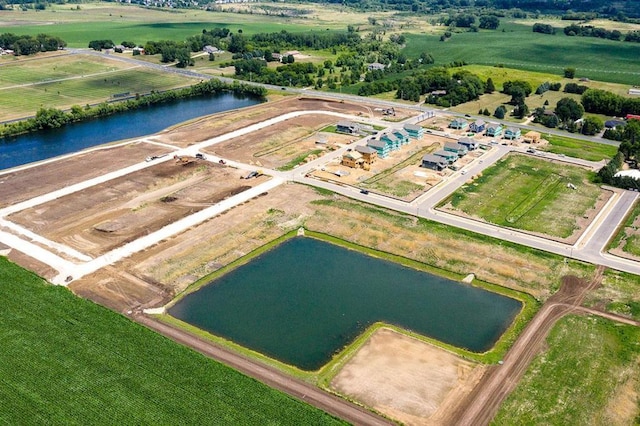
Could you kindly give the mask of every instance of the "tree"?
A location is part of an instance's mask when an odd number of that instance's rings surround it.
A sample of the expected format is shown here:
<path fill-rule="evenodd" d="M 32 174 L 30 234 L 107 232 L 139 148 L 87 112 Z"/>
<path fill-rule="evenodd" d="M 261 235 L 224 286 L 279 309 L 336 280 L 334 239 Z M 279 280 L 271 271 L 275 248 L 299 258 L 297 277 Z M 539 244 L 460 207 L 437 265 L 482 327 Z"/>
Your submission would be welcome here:
<path fill-rule="evenodd" d="M 582 129 L 582 133 L 586 135 L 594 135 L 600 132 L 604 127 L 603 120 L 598 117 L 594 116 L 586 116 L 583 122 Z"/>
<path fill-rule="evenodd" d="M 482 112 L 482 114 L 486 116 L 490 116 L 490 112 L 486 107 Z"/>
<path fill-rule="evenodd" d="M 485 87 L 485 93 L 490 94 L 494 92 L 495 90 L 495 86 L 493 81 L 492 78 L 488 78 Z"/>
<path fill-rule="evenodd" d="M 584 109 L 582 105 L 581 105 L 572 98 L 563 98 L 559 100 L 556 106 L 555 112 L 559 120 L 563 123 L 566 128 L 570 127 L 572 123 L 581 118 L 584 113 Z"/>
<path fill-rule="evenodd" d="M 521 119 L 528 115 L 529 113 L 529 109 L 527 105 L 523 102 L 516 105 L 513 112 L 514 117 Z"/>
<path fill-rule="evenodd" d="M 568 67 L 564 69 L 564 77 L 567 78 L 572 79 L 575 77 L 576 69 L 571 67 Z"/>
<path fill-rule="evenodd" d="M 489 29 L 493 30 L 497 29 L 500 23 L 499 19 L 495 16 L 491 15 L 484 15 L 486 16 L 481 16 L 479 19 L 479 28 L 485 29 Z"/>
<path fill-rule="evenodd" d="M 498 119 L 504 119 L 506 112 L 506 108 L 502 105 L 501 105 L 497 107 L 494 113 L 494 116 Z"/>
<path fill-rule="evenodd" d="M 188 66 L 193 65 L 194 63 L 193 59 L 191 57 L 189 50 L 186 48 L 180 48 L 178 49 L 177 49 L 175 54 L 175 58 L 177 62 L 176 66 L 179 68 L 184 68 Z"/>

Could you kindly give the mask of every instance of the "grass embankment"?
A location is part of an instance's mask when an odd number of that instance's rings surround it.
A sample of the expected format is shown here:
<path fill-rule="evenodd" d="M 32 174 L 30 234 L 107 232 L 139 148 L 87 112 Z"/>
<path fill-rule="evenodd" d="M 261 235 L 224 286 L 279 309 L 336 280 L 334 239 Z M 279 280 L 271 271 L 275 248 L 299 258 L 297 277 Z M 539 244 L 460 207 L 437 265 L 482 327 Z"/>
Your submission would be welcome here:
<path fill-rule="evenodd" d="M 356 244 L 409 258 L 422 263 L 464 275 L 473 272 L 478 279 L 529 293 L 540 299 L 544 299 L 557 290 L 562 276 L 568 274 L 584 277 L 592 276 L 594 270 L 593 266 L 563 258 L 559 256 L 478 234 L 381 208 L 334 195 L 330 198 L 314 201 L 315 211 L 304 223 L 305 228 L 331 235 Z"/>
<path fill-rule="evenodd" d="M 640 229 L 637 223 L 640 212 L 640 203 L 636 203 L 633 208 L 616 234 L 609 244 L 608 247 L 609 250 L 615 249 L 619 249 L 631 255 L 640 257 Z"/>
<path fill-rule="evenodd" d="M 43 280 L 0 257 L 0 281 L 2 305 L 0 312 L 0 339 L 2 343 L 0 354 L 0 423 L 63 424 L 205 424 L 210 422 L 225 424 L 343 424 L 339 420 L 289 397 L 132 322 L 128 319 L 91 302 L 76 297 L 64 288 L 48 285 Z"/>
<path fill-rule="evenodd" d="M 542 150 L 557 154 L 563 154 L 570 157 L 580 158 L 591 161 L 610 160 L 617 152 L 617 146 L 581 140 L 569 137 L 552 135 L 548 134 L 546 136 L 542 130 L 543 138 L 549 141 L 549 145 L 540 149 Z"/>
<path fill-rule="evenodd" d="M 585 425 L 639 424 L 640 418 L 640 407 L 637 395 L 640 391 L 640 328 L 616 323 L 597 317 L 568 316 L 560 320 L 552 330 L 547 340 L 549 349 L 535 359 L 516 389 L 506 400 L 493 422 L 494 425 L 532 424 Z"/>
<path fill-rule="evenodd" d="M 442 203 L 451 203 L 452 208 L 495 224 L 565 238 L 571 236 L 576 229 L 576 218 L 580 218 L 593 208 L 602 191 L 598 186 L 589 182 L 589 171 L 583 168 L 564 164 L 554 163 L 530 156 L 520 155 L 509 155 L 485 171 L 471 183 L 462 187 Z M 575 185 L 577 189 L 567 188 L 568 183 Z"/>

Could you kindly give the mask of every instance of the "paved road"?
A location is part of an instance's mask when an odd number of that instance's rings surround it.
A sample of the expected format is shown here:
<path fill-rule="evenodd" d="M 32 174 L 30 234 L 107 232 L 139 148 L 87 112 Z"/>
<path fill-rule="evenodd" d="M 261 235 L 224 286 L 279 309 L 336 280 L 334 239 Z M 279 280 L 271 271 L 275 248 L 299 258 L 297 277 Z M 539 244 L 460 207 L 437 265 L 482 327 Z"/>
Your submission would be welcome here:
<path fill-rule="evenodd" d="M 180 343 L 190 347 L 203 354 L 219 361 L 273 388 L 277 389 L 305 402 L 350 422 L 355 425 L 378 426 L 386 426 L 396 424 L 341 398 L 324 391 L 313 385 L 291 377 L 271 367 L 261 364 L 183 331 L 157 321 L 144 315 L 132 315 L 134 320 Z"/>

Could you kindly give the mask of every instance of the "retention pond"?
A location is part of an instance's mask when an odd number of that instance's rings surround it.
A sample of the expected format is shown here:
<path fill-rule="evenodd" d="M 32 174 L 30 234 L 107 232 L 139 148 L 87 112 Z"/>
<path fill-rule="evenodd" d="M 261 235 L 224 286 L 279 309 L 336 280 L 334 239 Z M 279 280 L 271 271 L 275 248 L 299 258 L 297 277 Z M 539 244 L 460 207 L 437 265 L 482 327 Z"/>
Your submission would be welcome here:
<path fill-rule="evenodd" d="M 512 322 L 522 305 L 519 301 L 478 288 L 443 278 L 308 237 L 296 237 L 285 242 L 185 297 L 169 310 L 170 315 L 224 338 L 283 362 L 310 371 L 317 370 L 372 324 L 379 321 L 395 325 L 458 347 L 480 352 L 490 349 Z"/>

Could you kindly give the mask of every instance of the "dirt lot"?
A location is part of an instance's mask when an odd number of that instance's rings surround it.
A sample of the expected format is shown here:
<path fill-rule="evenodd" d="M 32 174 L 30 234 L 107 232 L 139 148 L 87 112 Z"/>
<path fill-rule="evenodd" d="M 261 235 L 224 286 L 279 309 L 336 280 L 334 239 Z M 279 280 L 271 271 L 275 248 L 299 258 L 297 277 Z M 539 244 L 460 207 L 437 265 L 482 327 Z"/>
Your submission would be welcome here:
<path fill-rule="evenodd" d="M 141 162 L 148 156 L 165 154 L 171 151 L 167 148 L 142 142 L 116 147 L 108 148 L 82 153 L 62 160 L 50 162 L 25 169 L 0 174 L 0 207 L 4 207 L 89 179 Z"/>
<path fill-rule="evenodd" d="M 365 404 L 390 417 L 409 425 L 441 424 L 438 420 L 451 404 L 470 392 L 484 372 L 484 367 L 462 359 L 446 351 L 388 329 L 382 328 L 374 333 L 331 382 L 331 387 L 338 392 Z"/>
<path fill-rule="evenodd" d="M 229 140 L 211 147 L 203 152 L 249 164 L 258 164 L 273 169 L 280 168 L 294 159 L 302 157 L 318 150 L 326 151 L 348 143 L 354 137 L 332 133 L 318 133 L 323 128 L 339 121 L 336 117 L 322 114 L 313 114 L 293 118 L 273 125 L 251 134 Z M 326 141 L 326 144 L 316 144 L 318 140 Z"/>
<path fill-rule="evenodd" d="M 258 105 L 238 110 L 206 117 L 177 126 L 157 136 L 157 140 L 177 146 L 183 147 L 234 131 L 265 120 L 282 115 L 289 112 L 305 110 L 315 110 L 330 111 L 362 116 L 370 118 L 383 119 L 387 118 L 382 113 L 367 105 L 316 98 L 302 97 L 298 98 L 288 97 L 262 105 Z M 392 120 L 396 121 L 416 115 L 415 111 L 398 109 Z M 242 155 L 244 157 L 254 155 L 250 151 Z"/>
<path fill-rule="evenodd" d="M 13 214 L 9 219 L 51 240 L 63 243 L 91 256 L 98 256 L 177 220 L 245 190 L 267 179 L 263 177 L 241 181 L 242 171 L 192 159 L 185 163 L 170 160 L 122 177 L 69 195 L 42 205 Z"/>

